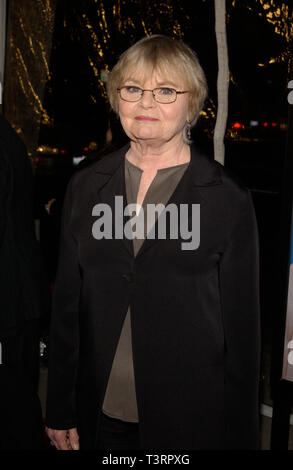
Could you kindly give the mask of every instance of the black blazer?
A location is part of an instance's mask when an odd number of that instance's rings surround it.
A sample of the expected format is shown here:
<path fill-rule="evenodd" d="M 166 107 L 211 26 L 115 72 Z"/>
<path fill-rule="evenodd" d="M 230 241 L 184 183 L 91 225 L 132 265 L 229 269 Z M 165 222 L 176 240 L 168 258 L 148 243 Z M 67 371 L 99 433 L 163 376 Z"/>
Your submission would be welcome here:
<path fill-rule="evenodd" d="M 250 192 L 227 173 L 220 164 L 207 158 L 192 147 L 191 163 L 169 201 L 176 204 L 200 204 L 200 246 L 194 251 L 181 251 L 181 240 L 147 239 L 134 259 L 131 241 L 126 239 L 94 239 L 91 228 L 97 218 L 92 215 L 93 205 L 103 202 L 114 208 L 114 195 L 122 195 L 125 202 L 124 159 L 127 146 L 74 175 L 69 185 L 64 205 L 59 264 L 54 294 L 50 344 L 47 420 L 48 427 L 63 429 L 77 426 L 80 434 L 81 448 L 93 448 L 97 445 L 102 405 L 112 362 L 128 306 L 131 310 L 133 353 L 141 445 L 145 449 L 211 449 L 258 448 L 258 398 L 260 337 L 259 332 L 258 240 L 256 220 Z"/>
<path fill-rule="evenodd" d="M 7 328 L 14 327 L 25 320 L 40 318 L 47 311 L 49 304 L 49 288 L 41 251 L 35 234 L 33 214 L 34 198 L 34 181 L 32 168 L 24 144 L 5 118 L 0 114 L 0 328 Z"/>

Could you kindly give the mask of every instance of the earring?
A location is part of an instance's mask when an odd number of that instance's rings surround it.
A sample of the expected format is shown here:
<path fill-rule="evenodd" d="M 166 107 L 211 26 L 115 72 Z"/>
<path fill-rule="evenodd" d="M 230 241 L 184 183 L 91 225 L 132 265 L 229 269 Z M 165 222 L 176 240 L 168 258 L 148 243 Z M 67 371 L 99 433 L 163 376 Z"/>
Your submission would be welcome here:
<path fill-rule="evenodd" d="M 187 137 L 190 142 L 191 139 L 191 124 L 188 120 L 187 122 Z"/>

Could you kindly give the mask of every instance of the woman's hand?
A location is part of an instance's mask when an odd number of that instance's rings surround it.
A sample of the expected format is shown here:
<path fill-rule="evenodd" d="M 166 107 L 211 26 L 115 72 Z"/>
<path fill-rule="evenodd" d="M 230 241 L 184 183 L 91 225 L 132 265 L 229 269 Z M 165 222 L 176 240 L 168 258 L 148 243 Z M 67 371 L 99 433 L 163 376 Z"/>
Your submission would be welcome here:
<path fill-rule="evenodd" d="M 55 446 L 57 450 L 79 450 L 79 436 L 76 428 L 72 428 L 67 430 L 57 430 L 49 428 L 46 428 L 46 431 L 49 438 L 51 444 Z"/>

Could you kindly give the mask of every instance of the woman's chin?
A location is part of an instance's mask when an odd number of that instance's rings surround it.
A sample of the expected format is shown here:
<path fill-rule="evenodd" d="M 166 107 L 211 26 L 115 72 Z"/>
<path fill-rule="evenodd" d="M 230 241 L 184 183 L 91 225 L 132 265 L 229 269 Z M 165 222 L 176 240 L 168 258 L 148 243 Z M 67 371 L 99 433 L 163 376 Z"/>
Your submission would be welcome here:
<path fill-rule="evenodd" d="M 145 133 L 141 132 L 143 133 L 138 133 L 133 135 L 133 139 L 131 140 L 138 141 L 157 141 L 161 140 L 159 137 L 151 133 L 143 132 Z"/>

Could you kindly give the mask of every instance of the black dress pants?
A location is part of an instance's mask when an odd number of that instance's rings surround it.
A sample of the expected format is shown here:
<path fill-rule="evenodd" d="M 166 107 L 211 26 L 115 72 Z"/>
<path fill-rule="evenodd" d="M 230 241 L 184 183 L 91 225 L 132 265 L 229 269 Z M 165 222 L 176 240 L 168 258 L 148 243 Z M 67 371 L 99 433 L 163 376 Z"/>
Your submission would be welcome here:
<path fill-rule="evenodd" d="M 99 449 L 118 450 L 139 450 L 139 424 L 135 423 L 125 422 L 118 419 L 114 419 L 102 413 Z"/>

